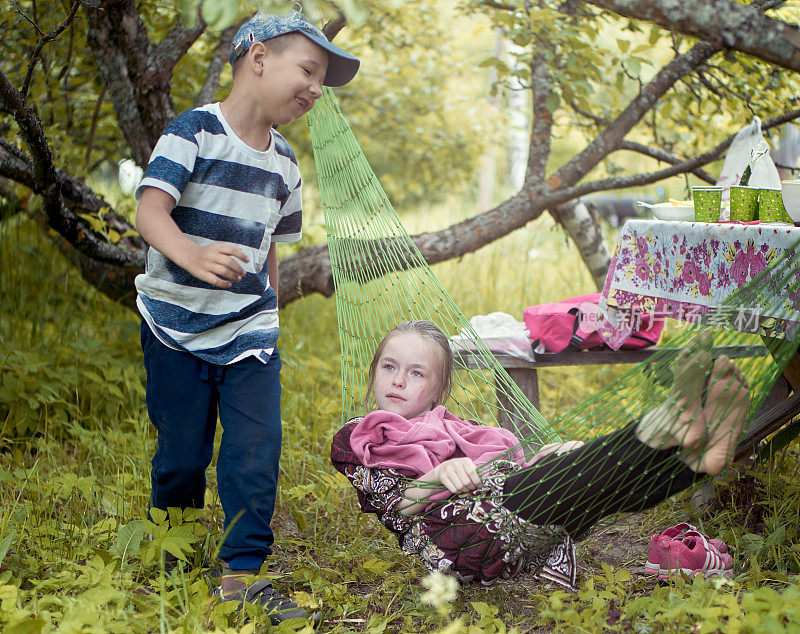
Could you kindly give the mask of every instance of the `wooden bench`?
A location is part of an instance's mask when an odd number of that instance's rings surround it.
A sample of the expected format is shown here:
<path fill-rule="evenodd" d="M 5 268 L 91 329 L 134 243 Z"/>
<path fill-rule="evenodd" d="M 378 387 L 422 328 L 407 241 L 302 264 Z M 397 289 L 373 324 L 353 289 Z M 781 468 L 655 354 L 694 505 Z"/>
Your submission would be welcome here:
<path fill-rule="evenodd" d="M 680 348 L 660 347 L 653 347 L 639 350 L 604 350 L 582 351 L 569 349 L 557 354 L 534 355 L 535 361 L 529 361 L 513 356 L 501 353 L 492 354 L 505 371 L 538 410 L 540 403 L 538 381 L 538 369 L 552 367 L 596 365 L 634 364 L 651 359 L 655 355 L 661 353 L 677 352 Z M 528 425 L 523 416 L 515 415 L 513 421 L 506 412 L 517 412 L 502 389 L 497 389 L 496 393 L 500 407 L 498 423 L 503 427 L 512 431 L 524 430 Z M 711 350 L 714 358 L 725 355 L 730 358 L 763 357 L 769 354 L 767 347 L 760 345 L 739 345 L 735 346 L 716 346 Z M 472 369 L 492 369 L 484 360 L 467 351 L 463 351 L 455 353 L 456 363 Z"/>

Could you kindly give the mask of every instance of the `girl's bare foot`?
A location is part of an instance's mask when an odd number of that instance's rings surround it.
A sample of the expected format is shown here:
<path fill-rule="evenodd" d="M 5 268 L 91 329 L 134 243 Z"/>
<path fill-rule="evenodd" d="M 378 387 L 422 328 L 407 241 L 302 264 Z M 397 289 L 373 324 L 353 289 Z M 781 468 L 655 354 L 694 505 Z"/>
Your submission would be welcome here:
<path fill-rule="evenodd" d="M 672 363 L 673 378 L 671 391 L 665 402 L 647 413 L 637 425 L 637 437 L 643 442 L 654 448 L 663 449 L 676 446 L 691 447 L 701 441 L 706 426 L 705 419 L 701 420 L 703 409 L 703 394 L 706 384 L 706 380 L 713 368 L 712 349 L 712 337 L 710 331 L 706 330 L 692 338 Z"/>
<path fill-rule="evenodd" d="M 747 381 L 739 368 L 728 357 L 722 356 L 716 361 L 710 379 L 706 404 L 701 413 L 691 424 L 693 428 L 688 435 L 699 434 L 703 439 L 699 447 L 684 445 L 684 451 L 679 452 L 678 457 L 696 472 L 703 472 L 713 475 L 719 474 L 732 459 L 737 442 L 746 422 L 750 401 Z"/>

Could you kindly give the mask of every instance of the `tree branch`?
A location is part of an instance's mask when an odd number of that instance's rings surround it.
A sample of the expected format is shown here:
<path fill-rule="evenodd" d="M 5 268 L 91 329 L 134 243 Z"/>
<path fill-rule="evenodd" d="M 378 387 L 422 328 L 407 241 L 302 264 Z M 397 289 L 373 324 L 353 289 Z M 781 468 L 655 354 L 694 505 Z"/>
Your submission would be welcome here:
<path fill-rule="evenodd" d="M 185 55 L 188 50 L 203 33 L 207 27 L 206 23 L 198 13 L 196 17 L 195 26 L 190 29 L 185 29 L 179 19 L 171 30 L 158 45 L 152 47 L 151 58 L 164 66 L 160 68 L 161 73 L 166 72 L 171 76 L 174 68 L 178 61 Z"/>
<path fill-rule="evenodd" d="M 65 238 L 80 252 L 97 261 L 124 266 L 141 265 L 141 255 L 109 243 L 101 236 L 92 231 L 76 213 L 76 209 L 66 207 L 61 190 L 68 190 L 70 197 L 81 202 L 76 208 L 92 213 L 108 207 L 102 199 L 96 196 L 86 187 L 73 179 L 65 179 L 55 168 L 51 151 L 39 119 L 33 110 L 27 106 L 22 96 L 14 87 L 4 73 L 0 72 L 0 110 L 12 115 L 30 152 L 29 160 L 22 160 L 18 151 L 8 151 L 9 144 L 4 142 L 0 149 L 1 163 L 7 166 L 10 172 L 17 171 L 21 177 L 20 182 L 30 183 L 32 191 L 42 196 L 48 226 Z"/>
<path fill-rule="evenodd" d="M 26 76 L 20 93 L 24 101 L 27 97 L 27 94 L 32 80 L 32 76 L 42 50 L 45 45 L 60 35 L 72 21 L 80 4 L 80 0 L 74 0 L 69 13 L 62 23 L 52 31 L 47 34 L 40 37 L 30 57 Z M 41 32 L 37 25 L 37 31 Z"/>
<path fill-rule="evenodd" d="M 94 143 L 94 139 L 96 132 L 102 105 L 106 92 L 106 86 L 104 83 L 101 90 L 97 98 L 94 109 L 84 154 L 84 162 L 86 167 L 88 168 L 90 163 L 90 159 Z"/>
<path fill-rule="evenodd" d="M 488 8 L 509 12 L 514 12 L 518 9 L 516 6 L 498 2 L 496 2 L 493 0 L 482 0 L 478 3 Z"/>
<path fill-rule="evenodd" d="M 672 165 L 678 165 L 686 160 L 675 156 L 659 148 L 650 147 L 636 142 L 628 141 L 622 141 L 617 148 L 619 150 L 626 150 L 638 153 Z M 717 181 L 705 171 L 698 168 L 690 172 L 702 180 L 712 184 Z"/>
<path fill-rule="evenodd" d="M 21 184 L 31 189 L 35 187 L 35 178 L 32 163 L 27 155 L 19 156 L 19 150 L 6 141 L 0 141 L 0 176 Z"/>
<path fill-rule="evenodd" d="M 676 2 L 672 0 L 583 0 L 587 3 L 607 9 L 622 16 L 652 22 L 665 28 L 696 37 L 718 48 L 731 48 L 765 61 L 795 71 L 800 71 L 800 27 L 762 15 L 763 11 L 783 2 L 762 2 L 744 6 L 730 0 L 695 0 L 691 2 Z"/>
<path fill-rule="evenodd" d="M 324 34 L 329 41 L 333 41 L 336 35 L 346 26 L 347 22 L 346 17 L 342 11 L 336 6 L 337 13 L 337 17 L 328 21 L 323 27 L 322 30 Z"/>
<path fill-rule="evenodd" d="M 544 53 L 536 52 L 531 63 L 531 84 L 533 95 L 532 109 L 533 113 L 533 119 L 525 181 L 531 178 L 541 181 L 545 178 L 547 160 L 550 154 L 550 144 L 552 133 L 553 117 L 547 106 L 547 101 L 552 91 L 551 86 L 551 78 Z"/>
<path fill-rule="evenodd" d="M 682 77 L 700 66 L 720 49 L 709 44 L 701 42 L 685 53 L 675 57 L 659 71 L 612 123 L 601 132 L 579 153 L 547 180 L 549 186 L 556 189 L 565 185 L 571 186 L 582 178 L 606 156 L 617 148 L 626 135 L 673 85 Z"/>
<path fill-rule="evenodd" d="M 581 108 L 573 101 L 569 105 L 572 110 L 579 115 L 591 121 L 597 126 L 606 126 L 610 124 L 611 120 L 608 119 L 599 115 L 596 115 Z"/>
<path fill-rule="evenodd" d="M 712 149 L 697 157 L 683 161 L 663 170 L 648 173 L 597 180 L 562 189 L 557 192 L 557 198 L 567 200 L 584 195 L 589 193 L 651 184 L 673 176 L 693 171 L 720 158 L 733 141 L 736 135 L 732 135 Z M 762 122 L 762 130 L 766 130 L 800 118 L 800 109 L 795 109 Z"/>
<path fill-rule="evenodd" d="M 30 157 L 17 147 L 13 144 L 9 142 L 4 139 L 0 138 L 0 146 L 7 152 L 15 158 L 23 163 L 28 164 L 31 164 Z"/>
<path fill-rule="evenodd" d="M 30 148 L 31 154 L 35 159 L 30 161 L 33 168 L 33 177 L 43 196 L 49 196 L 58 195 L 57 184 L 54 177 L 55 169 L 52 159 L 52 154 L 46 140 L 44 132 L 34 111 L 26 105 L 24 98 L 15 88 L 5 74 L 0 70 L 0 110 L 12 115 L 18 126 L 21 134 Z"/>
<path fill-rule="evenodd" d="M 145 165 L 156 142 L 165 127 L 175 116 L 170 90 L 174 56 L 164 48 L 155 49 L 148 38 L 146 28 L 139 14 L 134 0 L 117 0 L 104 3 L 100 10 L 85 5 L 87 20 L 87 43 L 101 74 L 116 115 L 117 122 L 130 148 L 132 157 L 141 166 Z M 192 36 L 178 37 L 179 28 L 170 32 L 179 46 L 186 46 Z M 157 49 L 163 60 L 153 54 Z"/>
<path fill-rule="evenodd" d="M 220 33 L 218 43 L 209 63 L 208 70 L 203 85 L 197 95 L 195 102 L 195 108 L 211 102 L 219 85 L 219 81 L 222 70 L 227 62 L 230 43 L 240 27 L 242 22 L 228 27 Z"/>

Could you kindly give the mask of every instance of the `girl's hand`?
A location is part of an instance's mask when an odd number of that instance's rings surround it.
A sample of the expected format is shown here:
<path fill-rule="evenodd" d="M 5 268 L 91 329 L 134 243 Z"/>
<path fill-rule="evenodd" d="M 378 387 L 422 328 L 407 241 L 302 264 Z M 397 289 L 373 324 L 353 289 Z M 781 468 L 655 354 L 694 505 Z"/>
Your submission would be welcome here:
<path fill-rule="evenodd" d="M 423 511 L 430 502 L 431 495 L 438 492 L 437 482 L 454 494 L 466 493 L 474 490 L 482 484 L 475 464 L 470 458 L 454 458 L 440 464 L 413 482 L 405 491 L 405 498 L 397 504 L 396 509 L 401 515 L 414 515 Z M 431 485 L 435 486 L 432 490 Z"/>
<path fill-rule="evenodd" d="M 475 490 L 481 485 L 481 480 L 474 462 L 469 457 L 451 459 L 444 462 L 439 465 L 432 471 L 430 475 L 441 482 L 452 494 L 460 494 Z"/>
<path fill-rule="evenodd" d="M 531 460 L 531 463 L 535 463 L 542 458 L 552 453 L 556 453 L 557 456 L 574 450 L 584 445 L 583 441 L 568 441 L 561 443 L 553 443 L 542 446 L 539 451 L 535 454 Z"/>

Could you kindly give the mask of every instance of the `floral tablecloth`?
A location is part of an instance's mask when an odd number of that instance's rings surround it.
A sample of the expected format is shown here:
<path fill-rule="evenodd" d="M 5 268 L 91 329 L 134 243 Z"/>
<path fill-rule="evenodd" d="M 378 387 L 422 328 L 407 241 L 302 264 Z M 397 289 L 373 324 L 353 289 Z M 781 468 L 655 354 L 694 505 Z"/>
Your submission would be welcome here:
<path fill-rule="evenodd" d="M 598 324 L 598 329 L 611 348 L 618 349 L 636 327 L 638 316 L 648 314 L 661 318 L 668 317 L 760 334 L 794 336 L 800 321 L 800 295 L 797 275 L 790 273 L 791 279 L 781 279 L 780 288 L 770 289 L 770 301 L 748 301 L 748 305 L 724 304 L 727 298 L 774 263 L 784 258 L 796 258 L 800 229 L 786 224 L 757 224 L 672 222 L 656 220 L 630 220 L 623 226 L 605 283 L 600 304 L 607 317 Z"/>

